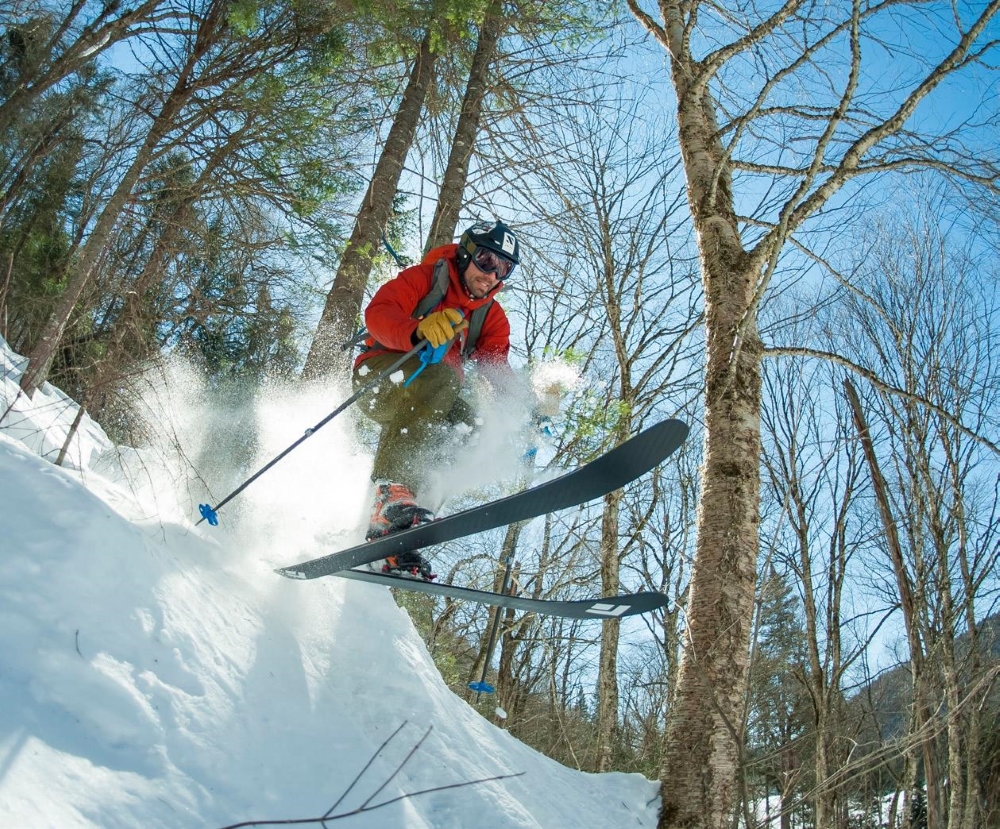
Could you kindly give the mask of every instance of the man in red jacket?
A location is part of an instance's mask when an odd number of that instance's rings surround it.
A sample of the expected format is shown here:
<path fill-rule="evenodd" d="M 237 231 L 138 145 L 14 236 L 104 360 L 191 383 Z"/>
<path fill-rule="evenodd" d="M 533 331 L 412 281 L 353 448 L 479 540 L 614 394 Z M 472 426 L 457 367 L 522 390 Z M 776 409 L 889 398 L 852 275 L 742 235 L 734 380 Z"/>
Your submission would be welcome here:
<path fill-rule="evenodd" d="M 375 500 L 367 536 L 368 540 L 432 520 L 432 513 L 418 504 L 415 494 L 424 482 L 424 467 L 447 427 L 462 419 L 468 408 L 460 398 L 464 358 L 471 358 L 501 382 L 512 375 L 508 361 L 510 326 L 506 314 L 494 298 L 519 261 L 520 241 L 504 223 L 474 225 L 462 234 L 460 242 L 431 249 L 420 264 L 408 268 L 378 289 L 364 314 L 369 338 L 353 369 L 356 389 L 373 373 L 381 372 L 423 340 L 433 348 L 448 345 L 442 360 L 425 366 L 417 355 L 404 363 L 399 373 L 382 382 L 361 410 L 382 426 L 372 474 L 375 485 Z M 415 552 L 387 559 L 384 571 L 403 571 L 433 579 L 428 563 Z M 431 308 L 417 308 L 440 296 L 444 287 L 443 297 Z M 419 369 L 420 375 L 404 385 Z"/>

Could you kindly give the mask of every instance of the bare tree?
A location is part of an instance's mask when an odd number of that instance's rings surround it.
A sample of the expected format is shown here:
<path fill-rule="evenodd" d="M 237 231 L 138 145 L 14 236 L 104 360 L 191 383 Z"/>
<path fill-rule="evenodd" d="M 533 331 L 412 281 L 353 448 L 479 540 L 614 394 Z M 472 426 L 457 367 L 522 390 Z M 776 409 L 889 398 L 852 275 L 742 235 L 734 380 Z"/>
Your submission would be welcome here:
<path fill-rule="evenodd" d="M 536 211 L 550 216 L 572 243 L 549 251 L 569 264 L 565 281 L 581 316 L 590 323 L 589 363 L 605 377 L 607 393 L 600 420 L 612 446 L 624 441 L 649 416 L 668 390 L 678 408 L 683 405 L 692 340 L 689 336 L 698 318 L 692 269 L 684 271 L 684 237 L 675 233 L 680 196 L 674 185 L 675 162 L 663 148 L 644 143 L 635 119 L 642 102 L 615 111 L 600 106 L 601 92 L 596 92 L 590 106 L 567 107 L 547 166 L 537 171 L 553 201 L 538 203 Z M 598 732 L 595 768 L 610 771 L 619 715 L 618 658 L 619 623 L 611 621 L 603 627 L 598 684 Z M 649 508 L 636 525 L 621 526 L 622 492 L 615 492 L 604 498 L 599 559 L 602 594 L 613 595 L 621 589 L 621 563 L 634 549 Z"/>
<path fill-rule="evenodd" d="M 693 549 L 698 485 L 697 472 L 699 453 L 696 441 L 689 439 L 671 459 L 672 463 L 654 472 L 648 486 L 627 493 L 623 505 L 623 522 L 630 527 L 643 527 L 636 541 L 637 549 L 622 562 L 623 581 L 665 594 L 672 602 L 659 613 L 644 617 L 652 641 L 630 649 L 635 653 L 626 657 L 623 670 L 627 678 L 622 684 L 622 725 L 624 732 L 636 734 L 640 764 L 635 768 L 652 777 L 662 765 L 667 712 L 675 691 L 681 647 L 681 634 L 688 588 L 688 563 Z M 684 418 L 696 423 L 696 414 Z"/>
<path fill-rule="evenodd" d="M 937 48 L 911 53 L 910 76 L 888 91 L 879 86 L 871 45 L 885 42 L 897 4 L 822 8 L 793 0 L 767 10 L 730 3 L 720 6 L 689 0 L 666 0 L 658 5 L 659 21 L 637 0 L 627 0 L 632 13 L 668 54 L 689 203 L 698 241 L 706 303 L 705 443 L 698 545 L 693 572 L 685 650 L 663 772 L 662 827 L 727 826 L 732 816 L 739 758 L 739 716 L 745 692 L 759 525 L 760 361 L 765 350 L 757 328 L 757 314 L 793 234 L 803 234 L 838 194 L 853 195 L 849 185 L 876 172 L 926 168 L 989 187 L 997 173 L 995 154 L 971 121 L 949 133 L 944 125 L 912 127 L 916 108 L 959 71 L 973 79 L 994 46 L 986 32 L 1000 5 L 992 2 L 966 16 L 935 18 Z M 961 141 L 975 142 L 987 151 L 970 158 Z"/>
<path fill-rule="evenodd" d="M 782 820 L 788 819 L 790 809 L 799 799 L 810 802 L 817 826 L 842 825 L 849 810 L 842 772 L 855 747 L 856 727 L 845 724 L 848 675 L 870 643 L 871 631 L 860 631 L 846 596 L 866 575 L 860 553 L 870 544 L 871 524 L 857 507 L 859 484 L 863 469 L 861 455 L 846 413 L 840 410 L 833 390 L 837 370 L 829 364 L 791 360 L 765 366 L 764 460 L 769 511 L 762 534 L 764 567 L 787 573 L 796 594 L 801 619 L 790 625 L 801 640 L 801 650 L 795 663 L 774 668 L 794 673 L 794 678 L 766 677 L 774 683 L 792 682 L 807 701 L 800 704 L 798 732 L 772 746 L 781 760 Z M 875 608 L 865 608 L 863 612 L 875 614 Z M 881 610 L 887 617 L 892 608 Z"/>
<path fill-rule="evenodd" d="M 983 468 L 985 448 L 964 431 L 987 432 L 1000 387 L 990 354 L 996 346 L 996 324 L 991 285 L 984 285 L 976 261 L 951 253 L 933 211 L 912 219 L 899 211 L 895 222 L 882 224 L 863 269 L 855 276 L 851 302 L 852 330 L 860 334 L 858 359 L 907 393 L 906 398 L 871 392 L 864 403 L 851 383 L 846 388 L 871 471 L 907 638 L 913 700 L 907 790 L 916 791 L 919 763 L 925 789 L 928 827 L 972 827 L 982 822 L 979 762 L 984 666 L 978 632 L 984 615 L 980 609 L 997 556 L 995 476 Z M 936 723 L 945 711 L 944 751 L 940 751 Z M 873 438 L 870 420 L 885 427 L 886 438 Z"/>

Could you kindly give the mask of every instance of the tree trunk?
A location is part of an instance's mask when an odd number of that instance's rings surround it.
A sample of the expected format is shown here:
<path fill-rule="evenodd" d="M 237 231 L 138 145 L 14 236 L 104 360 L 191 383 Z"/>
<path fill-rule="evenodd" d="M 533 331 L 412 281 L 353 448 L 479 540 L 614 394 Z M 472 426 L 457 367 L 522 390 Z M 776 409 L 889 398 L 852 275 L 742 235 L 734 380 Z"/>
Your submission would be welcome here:
<path fill-rule="evenodd" d="M 837 736 L 834 730 L 834 715 L 839 686 L 837 678 L 841 669 L 839 590 L 840 575 L 844 570 L 834 548 L 830 548 L 831 559 L 824 568 L 827 581 L 824 591 L 816 586 L 813 575 L 819 565 L 813 560 L 809 528 L 809 510 L 798 478 L 793 473 L 789 480 L 789 499 L 795 515 L 793 522 L 797 532 L 798 568 L 802 591 L 807 662 L 804 679 L 813 708 L 813 723 L 816 736 L 813 761 L 814 791 L 812 797 L 814 826 L 834 826 L 837 809 L 838 788 L 828 783 L 831 773 L 840 768 L 833 754 Z M 821 623 L 822 610 L 818 603 L 822 596 L 826 596 L 825 625 Z M 846 505 L 837 505 L 842 516 Z"/>
<path fill-rule="evenodd" d="M 502 0 L 493 0 L 487 9 L 482 23 L 457 126 L 444 175 L 430 232 L 425 246 L 426 250 L 451 242 L 454 238 L 462 205 L 462 198 L 468 175 L 468 169 L 480 123 L 484 98 L 488 90 L 487 73 L 496 51 L 497 42 L 506 24 Z"/>
<path fill-rule="evenodd" d="M 514 672 L 514 660 L 519 643 L 513 632 L 515 627 L 515 611 L 511 607 L 503 610 L 500 639 L 501 648 L 497 671 L 496 698 L 500 706 L 506 710 L 507 716 L 503 721 L 503 728 L 509 730 L 514 726 L 520 709 L 519 700 L 521 695 Z"/>
<path fill-rule="evenodd" d="M 68 432 L 65 440 L 58 454 L 55 465 L 62 466 L 72 441 L 78 430 L 83 417 L 86 412 L 85 406 L 81 404 L 78 407 L 76 414 Z"/>
<path fill-rule="evenodd" d="M 887 546 L 896 579 L 910 655 L 912 698 L 910 734 L 918 735 L 916 744 L 907 746 L 905 753 L 908 774 L 905 778 L 907 802 L 903 820 L 909 819 L 910 802 L 916 787 L 916 750 L 922 751 L 927 808 L 927 829 L 940 829 L 935 803 L 938 799 L 938 782 L 933 751 L 933 735 L 927 730 L 932 720 L 932 711 L 929 703 L 924 655 L 921 643 L 914 587 L 907 572 L 895 517 L 891 508 L 887 485 L 878 462 L 860 400 L 852 383 L 845 378 L 844 386 L 871 476 L 875 497 L 885 534 Z"/>
<path fill-rule="evenodd" d="M 346 371 L 348 354 L 340 347 L 354 335 L 373 259 L 381 243 L 382 235 L 392 215 L 392 208 L 406 157 L 414 138 L 427 91 L 432 81 L 436 57 L 431 48 L 431 35 L 429 29 L 414 61 L 408 84 L 357 216 L 351 237 L 342 257 L 303 370 L 303 379 L 316 379 L 341 371 Z"/>
<path fill-rule="evenodd" d="M 618 723 L 619 689 L 617 675 L 620 619 L 608 619 L 602 625 L 598 683 L 596 771 L 605 772 L 612 770 L 614 744 Z M 619 513 L 622 496 L 620 489 L 605 496 L 602 521 L 601 562 L 601 581 L 602 595 L 613 596 L 618 594 L 620 586 L 620 561 L 618 553 Z"/>
<path fill-rule="evenodd" d="M 963 736 L 965 741 L 965 760 L 964 764 L 965 784 L 965 799 L 962 822 L 958 825 L 960 829 L 973 829 L 980 824 L 983 801 L 979 780 L 980 770 L 981 721 L 981 695 L 977 694 L 978 699 L 973 701 L 968 708 Z M 969 655 L 965 668 L 966 673 L 972 680 L 969 684 L 970 688 L 980 676 L 980 645 L 977 624 L 971 599 L 967 606 L 967 614 L 966 618 Z M 950 823 L 950 827 L 956 826 Z"/>
<path fill-rule="evenodd" d="M 474 662 L 470 670 L 468 683 L 477 682 L 485 678 L 488 673 L 499 629 L 501 607 L 491 607 L 484 635 L 480 640 L 480 645 Z M 501 594 L 510 590 L 509 581 L 505 579 L 508 563 L 513 568 L 513 559 L 521 531 L 526 522 L 518 522 L 508 526 L 502 547 L 499 563 L 494 576 L 493 591 Z M 469 698 L 478 693 L 469 690 Z"/>
<path fill-rule="evenodd" d="M 225 3 L 217 0 L 200 22 L 193 47 L 173 87 L 153 121 L 142 145 L 99 216 L 79 255 L 71 262 L 65 289 L 36 342 L 28 354 L 28 364 L 21 378 L 21 388 L 29 398 L 46 379 L 57 347 L 74 308 L 91 278 L 98 261 L 110 238 L 121 213 L 141 175 L 148 165 L 158 144 L 173 126 L 176 117 L 192 93 L 191 79 L 198 63 L 216 41 L 221 30 L 219 25 Z"/>
<path fill-rule="evenodd" d="M 676 697 L 670 711 L 662 788 L 661 829 L 680 827 L 728 827 L 738 793 L 736 783 L 742 735 L 738 731 L 745 692 L 755 578 L 758 526 L 760 433 L 759 428 L 760 375 L 758 342 L 745 342 L 737 355 L 731 377 L 728 358 L 738 317 L 711 308 L 707 311 L 709 338 L 702 497 L 698 517 L 698 538 L 692 571 L 687 626 Z M 717 275 L 718 286 L 709 285 L 710 303 L 730 297 L 747 301 L 746 279 L 737 279 L 708 264 L 706 270 Z"/>
<path fill-rule="evenodd" d="M 662 773 L 660 829 L 699 827 L 728 828 L 739 795 L 737 778 L 742 736 L 740 728 L 746 690 L 758 540 L 760 476 L 761 346 L 751 306 L 759 267 L 749 260 L 741 244 L 723 148 L 719 142 L 713 102 L 707 88 L 692 81 L 696 68 L 674 57 L 671 76 L 677 93 L 680 142 L 698 242 L 705 296 L 706 370 L 702 489 L 697 522 L 697 540 L 690 587 L 685 642 L 674 701 L 669 712 L 665 762 Z M 680 43 L 673 55 L 683 55 Z"/>

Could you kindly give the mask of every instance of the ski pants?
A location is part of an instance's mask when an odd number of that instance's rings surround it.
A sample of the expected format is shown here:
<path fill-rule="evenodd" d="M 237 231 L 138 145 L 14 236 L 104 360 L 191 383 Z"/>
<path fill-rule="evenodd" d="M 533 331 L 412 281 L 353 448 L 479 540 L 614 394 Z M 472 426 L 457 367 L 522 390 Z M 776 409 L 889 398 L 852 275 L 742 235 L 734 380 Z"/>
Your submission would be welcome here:
<path fill-rule="evenodd" d="M 423 365 L 416 354 L 390 377 L 386 378 L 358 403 L 363 413 L 382 427 L 375 455 L 372 476 L 373 481 L 386 480 L 403 484 L 416 493 L 425 480 L 425 469 L 441 454 L 447 431 L 455 422 L 467 420 L 470 410 L 460 397 L 461 379 L 453 368 L 443 363 L 428 364 L 408 387 L 403 384 Z M 392 352 L 373 356 L 364 361 L 353 371 L 353 382 L 355 391 L 373 376 L 389 368 L 400 357 L 399 353 Z"/>

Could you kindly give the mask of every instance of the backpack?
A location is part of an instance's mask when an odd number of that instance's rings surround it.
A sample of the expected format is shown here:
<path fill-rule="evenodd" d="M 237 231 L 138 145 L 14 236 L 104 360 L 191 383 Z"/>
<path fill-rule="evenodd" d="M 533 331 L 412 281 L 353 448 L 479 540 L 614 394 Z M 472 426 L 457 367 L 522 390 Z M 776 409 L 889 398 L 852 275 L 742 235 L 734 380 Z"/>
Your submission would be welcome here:
<path fill-rule="evenodd" d="M 431 290 L 417 305 L 411 317 L 415 319 L 425 316 L 443 301 L 448 289 L 450 278 L 447 259 L 440 259 L 435 263 Z M 488 303 L 473 310 L 468 318 L 469 327 L 466 331 L 465 340 L 460 352 L 463 359 L 467 359 L 473 352 L 488 313 L 493 303 L 493 298 Z M 368 336 L 367 330 L 363 330 L 352 339 L 348 345 L 356 343 Z M 374 339 L 363 347 L 365 351 L 380 346 Z"/>

